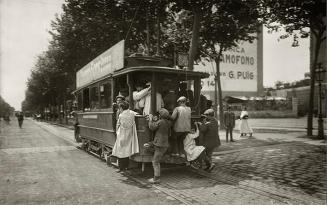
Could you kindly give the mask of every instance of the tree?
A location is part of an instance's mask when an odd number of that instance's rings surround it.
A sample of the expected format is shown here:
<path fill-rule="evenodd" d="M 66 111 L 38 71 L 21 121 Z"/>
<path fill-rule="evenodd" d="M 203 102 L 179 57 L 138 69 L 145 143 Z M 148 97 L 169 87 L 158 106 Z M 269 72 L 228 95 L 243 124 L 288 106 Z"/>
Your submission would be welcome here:
<path fill-rule="evenodd" d="M 14 111 L 14 108 L 12 107 L 0 96 L 0 118 L 2 117 L 11 115 Z"/>
<path fill-rule="evenodd" d="M 310 33 L 314 38 L 314 58 L 311 65 L 310 72 L 311 79 L 310 84 L 310 89 L 309 106 L 307 122 L 307 135 L 312 136 L 313 103 L 314 99 L 315 77 L 315 69 L 317 68 L 318 58 L 322 45 L 326 39 L 326 0 L 263 0 L 263 5 L 266 10 L 265 14 L 266 14 L 265 20 L 270 31 L 278 31 L 283 27 L 288 34 L 281 36 L 282 38 L 293 37 L 294 41 L 293 46 L 298 46 L 297 39 L 299 34 L 301 38 L 308 38 Z M 306 30 L 310 27 L 310 31 Z"/>
<path fill-rule="evenodd" d="M 242 1 L 234 0 L 226 1 L 222 0 L 206 1 L 182 1 L 184 4 L 178 8 L 188 10 L 194 14 L 192 15 L 182 15 L 186 26 L 178 26 L 178 24 L 182 24 L 184 23 L 173 22 L 173 34 L 175 31 L 175 35 L 170 36 L 174 43 L 178 42 L 184 44 L 178 46 L 184 48 L 191 44 L 191 38 L 193 38 L 194 28 L 198 27 L 199 31 L 197 52 L 198 56 L 192 54 L 188 54 L 198 57 L 197 60 L 201 56 L 201 58 L 215 61 L 216 67 L 215 88 L 218 88 L 215 92 L 215 105 L 217 105 L 219 98 L 220 115 L 221 116 L 223 112 L 222 99 L 222 93 L 220 79 L 220 61 L 223 52 L 231 48 L 236 47 L 238 42 L 243 41 L 252 41 L 257 37 L 254 35 L 259 29 L 260 24 L 259 17 L 261 16 L 259 6 L 262 6 L 256 1 Z M 199 26 L 194 26 L 194 21 L 196 21 L 195 12 L 200 12 Z M 193 24 L 188 25 L 191 18 L 193 18 Z M 194 63 L 191 58 L 190 60 L 192 64 Z M 181 37 L 185 37 L 187 39 L 181 39 Z M 197 7 L 197 10 L 191 9 Z M 219 97 L 217 95 L 218 92 Z"/>
<path fill-rule="evenodd" d="M 63 7 L 63 14 L 56 16 L 55 20 L 51 23 L 52 28 L 50 32 L 52 39 L 47 51 L 39 56 L 37 62 L 29 80 L 24 107 L 29 107 L 35 110 L 41 110 L 43 106 L 65 104 L 62 102 L 66 99 L 67 90 L 75 90 L 75 73 L 93 59 L 119 41 L 125 38 L 125 46 L 129 53 L 137 52 L 140 45 L 147 47 L 150 55 L 158 54 L 159 49 L 149 45 L 155 45 L 158 41 L 154 32 L 147 32 L 159 27 L 158 16 L 165 20 L 165 0 L 156 1 L 122 0 L 66 0 L 66 4 Z M 43 88 L 39 90 L 36 88 Z"/>
<path fill-rule="evenodd" d="M 247 41 L 251 42 L 256 38 L 256 34 L 259 30 L 261 23 L 259 20 L 260 15 L 258 7 L 260 5 L 255 1 L 242 1 L 234 0 L 226 1 L 220 0 L 222 1 L 213 1 L 214 4 L 207 6 L 211 9 L 204 14 L 200 32 L 201 40 L 201 56 L 204 58 L 208 58 L 214 60 L 216 66 L 215 87 L 218 91 L 215 97 L 215 105 L 219 104 L 219 115 L 223 116 L 222 90 L 220 79 L 220 64 L 222 53 L 227 50 L 237 46 L 238 43 L 242 41 Z M 222 118 L 221 116 L 220 121 L 222 124 Z"/>

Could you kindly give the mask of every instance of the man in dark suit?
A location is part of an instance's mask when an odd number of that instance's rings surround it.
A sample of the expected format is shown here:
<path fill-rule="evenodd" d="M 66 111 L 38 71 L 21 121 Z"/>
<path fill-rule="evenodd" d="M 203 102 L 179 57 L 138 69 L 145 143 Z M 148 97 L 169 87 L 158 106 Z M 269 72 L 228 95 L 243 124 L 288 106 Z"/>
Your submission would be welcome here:
<path fill-rule="evenodd" d="M 224 114 L 224 125 L 226 132 L 226 142 L 228 142 L 228 134 L 230 134 L 230 141 L 233 142 L 234 142 L 233 137 L 233 130 L 235 126 L 235 114 L 231 111 L 231 107 L 232 106 L 228 105 L 227 110 Z"/>
<path fill-rule="evenodd" d="M 219 133 L 218 126 L 218 122 L 214 117 L 214 110 L 212 109 L 207 109 L 204 113 L 205 119 L 203 123 L 201 124 L 199 128 L 201 136 L 200 140 L 200 144 L 204 146 L 206 154 L 207 160 L 208 158 L 205 170 L 210 172 L 215 166 L 212 162 L 212 156 L 213 152 L 216 147 L 220 146 L 220 141 L 218 131 Z"/>

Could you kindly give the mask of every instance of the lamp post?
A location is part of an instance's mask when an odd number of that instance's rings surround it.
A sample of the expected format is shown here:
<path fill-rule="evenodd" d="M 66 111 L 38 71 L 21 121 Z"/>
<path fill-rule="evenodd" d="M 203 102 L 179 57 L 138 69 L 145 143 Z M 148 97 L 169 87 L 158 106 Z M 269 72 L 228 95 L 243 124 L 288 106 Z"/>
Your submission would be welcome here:
<path fill-rule="evenodd" d="M 321 85 L 324 80 L 326 71 L 323 66 L 322 63 L 318 63 L 316 68 L 315 73 L 317 74 L 317 78 L 316 79 L 318 83 L 319 89 L 319 107 L 318 124 L 318 134 L 317 138 L 320 139 L 324 139 L 324 132 L 323 123 L 322 106 L 322 94 Z"/>

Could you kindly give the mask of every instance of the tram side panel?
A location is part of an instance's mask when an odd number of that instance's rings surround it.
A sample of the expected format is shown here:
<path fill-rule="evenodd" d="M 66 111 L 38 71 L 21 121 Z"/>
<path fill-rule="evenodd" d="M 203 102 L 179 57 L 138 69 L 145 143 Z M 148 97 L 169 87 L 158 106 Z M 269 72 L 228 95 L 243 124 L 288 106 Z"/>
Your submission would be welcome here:
<path fill-rule="evenodd" d="M 112 148 L 114 145 L 116 138 L 115 134 L 115 130 L 113 128 L 112 118 L 113 112 L 99 113 L 101 112 L 95 113 L 90 112 L 88 113 L 79 113 L 78 115 L 79 129 L 79 133 L 81 137 L 86 139 L 98 142 Z"/>
<path fill-rule="evenodd" d="M 112 117 L 113 113 L 89 113 L 80 113 L 78 116 L 79 122 L 80 136 L 85 139 L 93 141 L 101 144 L 112 149 L 115 143 L 116 137 L 115 132 L 113 128 Z M 135 120 L 136 122 L 137 131 L 139 147 L 139 153 L 134 155 L 129 158 L 136 162 L 151 162 L 153 157 L 153 152 L 150 150 L 145 148 L 143 145 L 153 140 L 153 132 L 149 130 L 147 121 L 144 116 L 136 116 Z M 169 155 L 165 155 L 161 162 L 180 164 L 185 162 L 184 158 L 177 157 L 173 157 Z"/>
<path fill-rule="evenodd" d="M 78 113 L 79 129 L 79 133 L 82 138 L 100 143 L 108 147 L 113 148 L 116 140 L 115 129 L 113 129 L 112 117 L 113 113 L 94 113 L 91 112 L 87 113 Z M 137 129 L 139 148 L 139 154 L 132 156 L 132 160 L 139 162 L 151 162 L 153 153 L 148 152 L 143 145 L 148 142 L 152 140 L 152 134 L 148 127 L 147 121 L 144 116 L 136 116 L 135 120 Z"/>

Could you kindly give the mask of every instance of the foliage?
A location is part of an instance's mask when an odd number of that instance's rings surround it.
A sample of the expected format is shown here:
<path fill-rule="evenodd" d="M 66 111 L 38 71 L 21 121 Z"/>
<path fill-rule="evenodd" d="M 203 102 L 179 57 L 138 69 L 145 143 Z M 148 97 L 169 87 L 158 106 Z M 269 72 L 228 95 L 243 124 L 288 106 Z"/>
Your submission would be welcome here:
<path fill-rule="evenodd" d="M 63 7 L 63 14 L 57 15 L 55 19 L 52 23 L 52 28 L 50 32 L 52 38 L 50 45 L 45 53 L 40 55 L 28 81 L 25 101 L 23 103 L 24 109 L 36 110 L 40 111 L 45 107 L 49 105 L 57 105 L 64 104 L 62 100 L 72 98 L 69 92 L 75 89 L 75 76 L 76 72 L 93 59 L 119 41 L 125 38 L 125 45 L 127 49 L 127 55 L 134 52 L 139 52 L 140 47 L 146 48 L 148 53 L 152 56 L 156 51 L 154 48 L 147 45 L 147 30 L 152 31 L 157 27 L 156 15 L 165 19 L 165 7 L 166 1 L 162 0 L 158 1 L 120 0 L 67 0 Z M 156 41 L 155 34 L 150 32 L 149 45 L 155 45 Z M 148 20 L 148 24 L 144 23 Z"/>
<path fill-rule="evenodd" d="M 277 31 L 284 27 L 287 34 L 281 37 L 282 38 L 293 36 L 294 40 L 293 47 L 298 45 L 297 41 L 298 35 L 296 32 L 299 31 L 301 39 L 309 37 L 309 33 L 313 36 L 312 40 L 313 44 L 311 45 L 313 49 L 311 50 L 313 58 L 311 64 L 310 73 L 311 79 L 310 86 L 309 107 L 308 112 L 307 135 L 312 137 L 313 106 L 315 82 L 315 70 L 317 66 L 321 46 L 326 39 L 326 0 L 263 0 L 263 8 L 265 8 L 265 21 L 270 31 Z"/>
<path fill-rule="evenodd" d="M 14 108 L 12 107 L 0 96 L 0 117 L 8 116 L 14 112 Z"/>
<path fill-rule="evenodd" d="M 280 31 L 283 27 L 287 33 L 280 37 L 283 39 L 291 36 L 296 39 L 300 35 L 301 38 L 305 38 L 309 37 L 310 31 L 317 37 L 325 31 L 326 27 L 325 23 L 323 21 L 323 17 L 326 16 L 326 0 L 264 0 L 265 16 L 265 21 L 268 28 L 273 32 Z M 299 31 L 299 35 L 295 32 Z M 310 30 L 307 29 L 310 28 Z"/>

